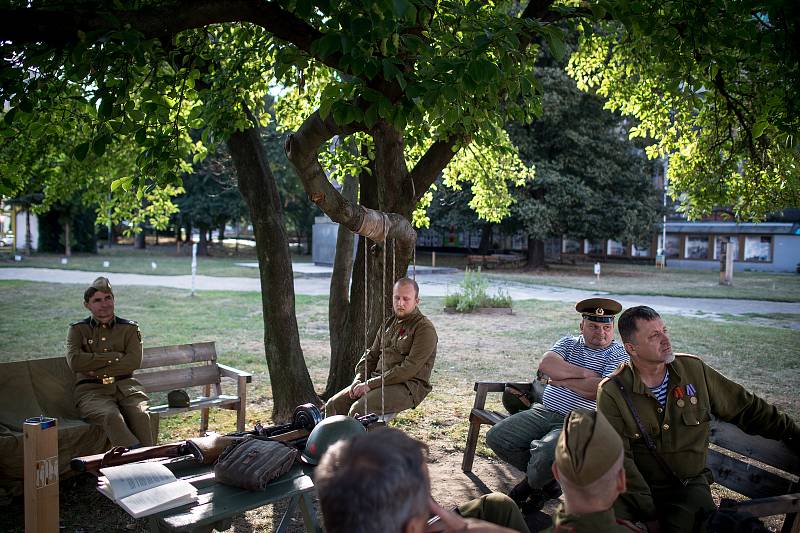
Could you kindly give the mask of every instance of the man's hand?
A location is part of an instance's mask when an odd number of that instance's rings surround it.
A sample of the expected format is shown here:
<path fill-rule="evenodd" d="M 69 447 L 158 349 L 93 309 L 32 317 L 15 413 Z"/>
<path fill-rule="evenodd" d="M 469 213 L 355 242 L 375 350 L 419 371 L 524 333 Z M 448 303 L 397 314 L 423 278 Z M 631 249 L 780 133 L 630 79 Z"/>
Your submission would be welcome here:
<path fill-rule="evenodd" d="M 474 519 L 466 519 L 451 511 L 446 510 L 440 506 L 431 498 L 429 500 L 429 509 L 432 514 L 438 517 L 438 520 L 431 520 L 424 531 L 427 533 L 453 533 L 465 531 L 472 533 L 513 533 L 513 530 L 480 520 Z"/>
<path fill-rule="evenodd" d="M 356 382 L 350 388 L 349 395 L 351 399 L 357 399 L 369 392 L 370 388 L 366 383 Z"/>

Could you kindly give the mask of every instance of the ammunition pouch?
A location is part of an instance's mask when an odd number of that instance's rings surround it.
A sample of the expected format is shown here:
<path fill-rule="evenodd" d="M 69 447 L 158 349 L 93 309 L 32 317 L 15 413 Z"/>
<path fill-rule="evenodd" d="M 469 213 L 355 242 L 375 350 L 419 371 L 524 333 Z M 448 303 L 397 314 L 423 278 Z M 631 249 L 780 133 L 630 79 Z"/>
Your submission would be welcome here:
<path fill-rule="evenodd" d="M 298 451 L 280 442 L 250 438 L 246 438 L 225 449 L 214 468 L 215 477 L 218 482 L 251 490 L 264 490 L 269 482 L 287 472 L 295 461 Z"/>

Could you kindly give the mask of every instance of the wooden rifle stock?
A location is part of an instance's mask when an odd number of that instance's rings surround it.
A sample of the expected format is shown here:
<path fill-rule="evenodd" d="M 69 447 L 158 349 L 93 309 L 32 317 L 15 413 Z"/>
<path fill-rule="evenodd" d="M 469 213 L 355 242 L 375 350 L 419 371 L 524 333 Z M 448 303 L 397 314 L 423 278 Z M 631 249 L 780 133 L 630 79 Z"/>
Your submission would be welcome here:
<path fill-rule="evenodd" d="M 192 439 L 186 441 L 156 446 L 137 448 L 129 450 L 121 447 L 113 448 L 105 453 L 73 458 L 70 462 L 71 470 L 79 472 L 88 472 L 98 476 L 101 468 L 131 463 L 150 459 L 171 458 L 192 455 L 197 459 L 209 463 L 215 461 L 224 448 L 223 446 L 214 451 L 215 455 L 209 457 L 206 449 L 206 457 L 197 457 L 189 443 Z M 303 446 L 309 434 L 308 430 L 302 428 L 267 437 L 260 437 L 254 432 L 249 434 L 256 438 L 286 443 L 292 445 Z M 230 441 L 244 439 L 248 434 L 244 436 L 239 435 L 229 436 L 220 435 L 219 438 Z"/>

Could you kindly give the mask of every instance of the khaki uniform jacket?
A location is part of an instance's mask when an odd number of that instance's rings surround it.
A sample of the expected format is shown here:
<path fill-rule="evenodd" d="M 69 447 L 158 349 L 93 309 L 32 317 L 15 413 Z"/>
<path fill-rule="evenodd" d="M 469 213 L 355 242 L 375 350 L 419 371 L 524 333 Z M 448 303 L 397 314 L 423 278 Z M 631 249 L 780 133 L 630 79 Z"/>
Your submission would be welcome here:
<path fill-rule="evenodd" d="M 383 368 L 383 382 L 385 386 L 404 383 L 409 389 L 415 407 L 419 404 L 432 389 L 430 378 L 435 360 L 438 338 L 433 324 L 416 308 L 412 314 L 403 320 L 399 320 L 393 315 L 383 325 L 384 337 L 382 341 L 380 331 L 370 349 L 362 356 L 355 369 L 355 381 L 362 381 L 368 384 L 372 390 L 381 387 L 381 372 Z M 385 347 L 381 350 L 382 342 Z M 365 361 L 367 369 L 365 374 Z"/>
<path fill-rule="evenodd" d="M 615 373 L 629 392 L 643 425 L 650 435 L 658 452 L 680 479 L 699 478 L 705 469 L 709 442 L 709 424 L 712 416 L 736 425 L 746 432 L 774 439 L 787 441 L 792 448 L 797 449 L 800 444 L 800 427 L 786 415 L 707 365 L 699 358 L 686 354 L 676 354 L 675 360 L 668 365 L 669 378 L 666 403 L 664 409 L 642 381 L 631 362 L 623 364 Z M 599 383 L 597 407 L 623 438 L 627 479 L 627 491 L 619 497 L 617 504 L 626 513 L 645 522 L 656 517 L 656 510 L 650 487 L 668 490 L 677 483 L 663 469 L 649 451 L 619 388 L 609 377 Z M 675 388 L 680 386 L 684 394 L 689 383 L 696 389 L 696 402 L 691 401 L 685 393 L 680 403 L 675 395 Z"/>
<path fill-rule="evenodd" d="M 640 529 L 623 521 L 618 521 L 615 517 L 613 510 L 603 511 L 581 515 L 569 514 L 565 513 L 561 504 L 553 518 L 553 528 L 544 529 L 542 533 L 621 533 L 640 532 Z"/>
<path fill-rule="evenodd" d="M 140 330 L 136 322 L 120 318 L 115 316 L 109 324 L 100 324 L 91 316 L 83 320 L 71 324 L 68 332 L 66 357 L 69 366 L 76 375 L 76 382 L 86 379 L 94 379 L 106 377 L 114 377 L 130 374 L 141 366 L 143 351 Z"/>

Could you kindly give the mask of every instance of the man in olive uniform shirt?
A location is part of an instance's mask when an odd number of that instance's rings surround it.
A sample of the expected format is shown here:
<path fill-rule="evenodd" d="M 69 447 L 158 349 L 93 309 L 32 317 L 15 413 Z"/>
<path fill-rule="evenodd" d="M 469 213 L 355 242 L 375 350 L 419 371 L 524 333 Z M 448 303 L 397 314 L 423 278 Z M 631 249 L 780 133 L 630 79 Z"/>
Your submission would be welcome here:
<path fill-rule="evenodd" d="M 75 402 L 81 416 L 91 423 L 102 426 L 113 446 L 146 446 L 154 444 L 147 411 L 147 397 L 141 384 L 132 377 L 132 372 L 141 365 L 143 351 L 140 331 L 136 323 L 114 315 L 114 296 L 108 278 L 98 277 L 84 293 L 84 306 L 92 312 L 90 317 L 70 325 L 67 340 L 67 362 L 76 375 Z"/>
<path fill-rule="evenodd" d="M 356 366 L 356 374 L 352 384 L 332 397 L 325 405 L 325 415 L 346 414 L 353 416 L 368 414 L 367 410 L 377 413 L 395 413 L 417 406 L 431 390 L 430 378 L 436 354 L 438 339 L 434 326 L 418 309 L 419 291 L 417 283 L 410 278 L 401 278 L 393 286 L 393 315 L 383 325 L 372 345 L 364 354 Z M 384 392 L 384 401 L 381 403 L 381 388 Z"/>
<path fill-rule="evenodd" d="M 547 531 L 569 533 L 595 533 L 640 531 L 640 529 L 625 521 L 616 519 L 612 506 L 618 495 L 625 491 L 624 451 L 621 438 L 602 414 L 580 408 L 572 411 L 566 418 L 557 442 L 552 469 L 554 477 L 561 485 L 565 498 L 554 516 L 554 526 Z"/>
<path fill-rule="evenodd" d="M 800 427 L 786 415 L 707 365 L 699 358 L 686 354 L 673 354 L 666 327 L 658 313 L 645 305 L 628 309 L 618 320 L 619 331 L 631 361 L 598 386 L 597 407 L 621 436 L 624 444 L 627 490 L 615 503 L 616 516 L 626 519 L 645 522 L 651 531 L 704 531 L 706 518 L 715 508 L 710 491 L 711 474 L 706 466 L 711 416 L 737 425 L 745 432 L 783 441 L 793 450 L 800 450 Z M 639 429 L 620 384 L 627 393 L 646 433 Z M 648 436 L 657 454 L 651 453 L 646 442 Z"/>

